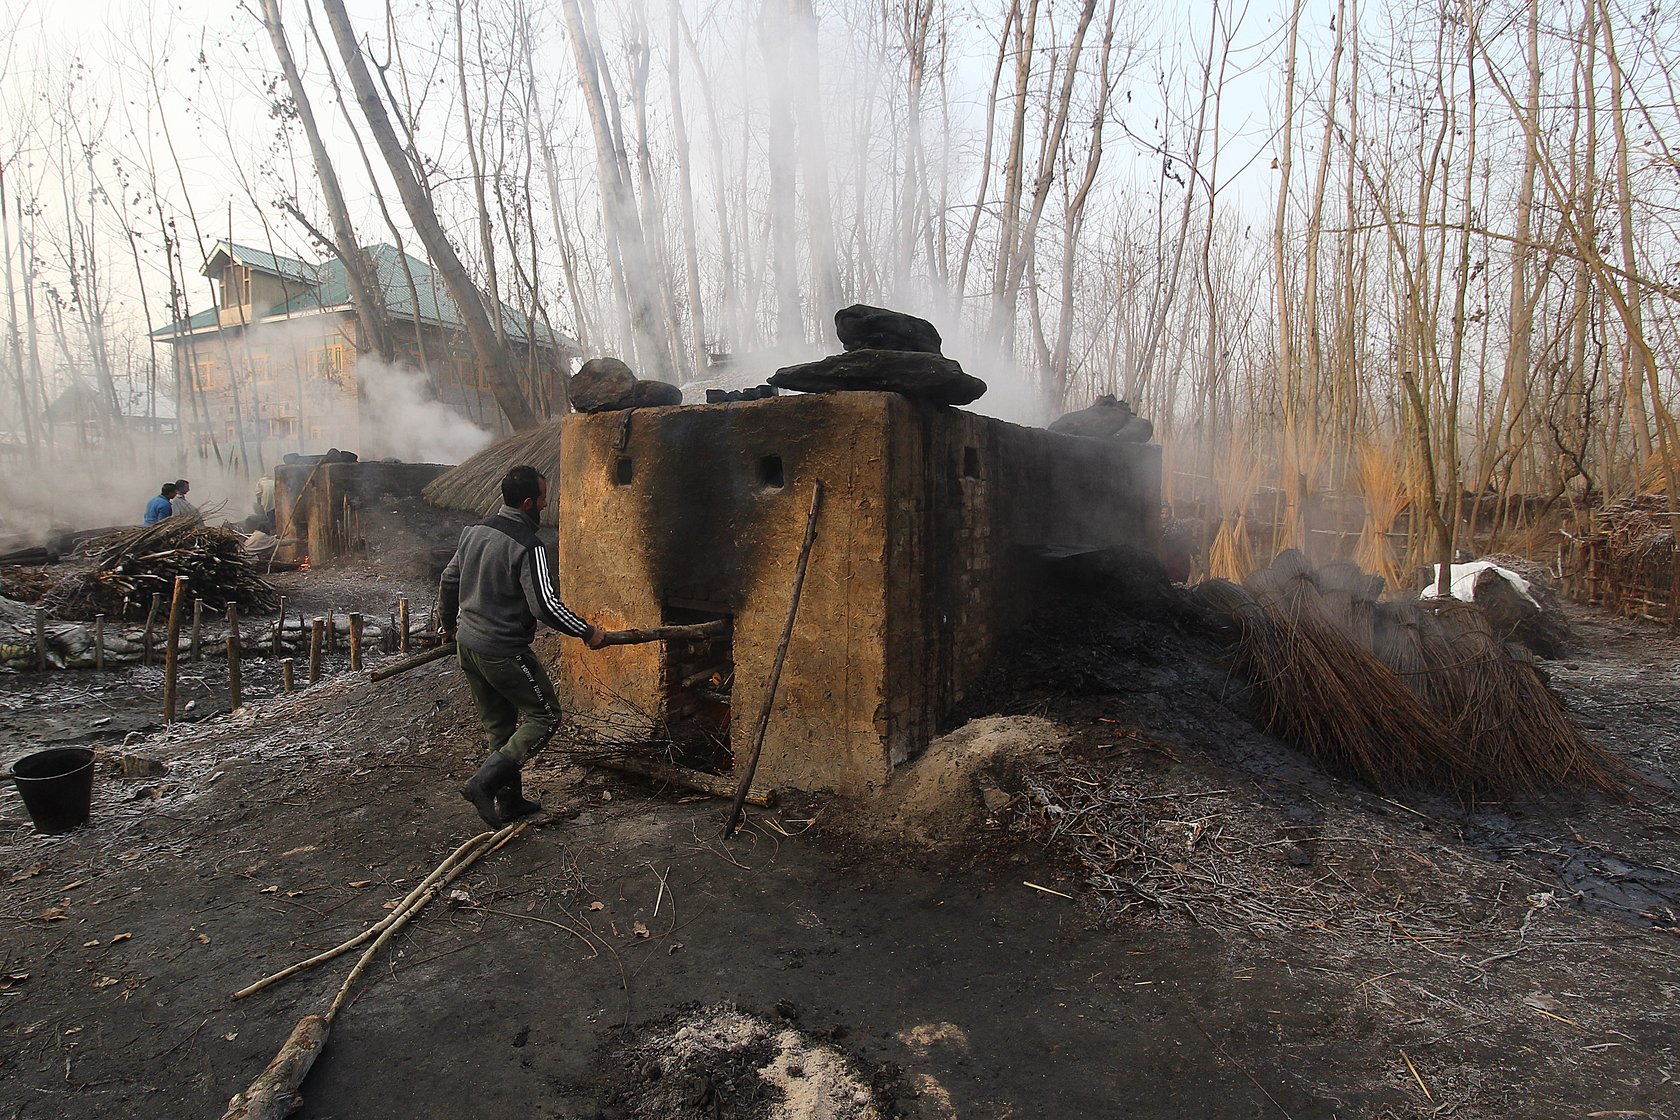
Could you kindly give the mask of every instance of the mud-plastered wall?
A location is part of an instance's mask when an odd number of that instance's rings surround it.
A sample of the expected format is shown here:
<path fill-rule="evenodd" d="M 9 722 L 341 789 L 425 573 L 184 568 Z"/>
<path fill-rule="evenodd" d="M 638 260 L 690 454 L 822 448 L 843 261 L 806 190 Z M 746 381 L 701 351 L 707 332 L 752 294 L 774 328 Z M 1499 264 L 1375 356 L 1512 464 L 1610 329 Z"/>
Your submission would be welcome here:
<path fill-rule="evenodd" d="M 798 788 L 862 793 L 886 778 L 884 633 L 889 625 L 885 595 L 887 411 L 893 399 L 877 394 L 835 394 L 569 417 L 561 435 L 560 576 L 567 603 L 607 628 L 642 627 L 721 616 L 733 622 L 730 745 L 741 758 L 764 700 L 787 612 L 815 483 L 822 480 L 824 495 L 800 605 L 770 719 L 759 774 L 761 781 Z M 556 681 L 584 726 L 620 728 L 627 739 L 657 724 L 674 687 L 659 645 L 592 651 L 567 643 Z"/>

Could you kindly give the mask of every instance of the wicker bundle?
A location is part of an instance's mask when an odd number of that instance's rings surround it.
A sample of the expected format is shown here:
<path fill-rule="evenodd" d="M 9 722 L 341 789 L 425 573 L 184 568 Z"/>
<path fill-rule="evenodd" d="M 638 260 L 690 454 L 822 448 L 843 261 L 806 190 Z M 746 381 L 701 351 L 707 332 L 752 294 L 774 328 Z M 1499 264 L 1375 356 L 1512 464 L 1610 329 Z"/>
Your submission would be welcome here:
<path fill-rule="evenodd" d="M 1421 783 L 1454 763 L 1455 746 L 1445 727 L 1416 699 L 1395 674 L 1340 630 L 1303 573 L 1271 569 L 1246 588 L 1223 581 L 1210 581 L 1196 589 L 1200 601 L 1235 618 L 1242 629 L 1237 658 L 1256 690 L 1267 728 L 1296 745 L 1326 769 L 1356 778 L 1380 790 Z M 1292 552 L 1279 557 L 1288 567 Z"/>
<path fill-rule="evenodd" d="M 249 613 L 267 613 L 277 607 L 278 593 L 259 573 L 259 561 L 244 548 L 244 536 L 231 528 L 206 526 L 200 518 L 170 517 L 148 527 L 124 530 L 90 541 L 83 547 L 94 559 L 93 569 L 65 578 L 43 600 L 43 605 L 62 618 L 91 617 L 97 613 L 119 614 L 144 611 L 154 593 L 170 597 L 176 577 L 187 577 L 190 594 L 215 610 L 234 605 Z"/>
<path fill-rule="evenodd" d="M 1299 552 L 1288 550 L 1269 568 L 1252 573 L 1242 586 L 1213 580 L 1195 589 L 1201 603 L 1236 620 L 1241 630 L 1237 661 L 1254 686 L 1268 728 L 1298 746 L 1327 769 L 1357 778 L 1379 789 L 1412 786 L 1440 787 L 1466 799 L 1504 792 L 1533 793 L 1568 786 L 1623 791 L 1629 773 L 1621 762 L 1590 744 L 1530 660 L 1509 652 L 1479 608 L 1452 600 L 1426 605 L 1413 601 L 1379 602 L 1380 581 L 1351 565 L 1332 565 L 1316 573 Z"/>

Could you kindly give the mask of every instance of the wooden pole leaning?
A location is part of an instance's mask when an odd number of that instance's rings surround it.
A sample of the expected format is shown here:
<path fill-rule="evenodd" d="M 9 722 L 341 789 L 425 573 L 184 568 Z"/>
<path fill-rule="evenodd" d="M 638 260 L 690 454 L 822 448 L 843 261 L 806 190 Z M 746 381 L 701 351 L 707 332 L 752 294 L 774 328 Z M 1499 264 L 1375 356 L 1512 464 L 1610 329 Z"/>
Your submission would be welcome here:
<path fill-rule="evenodd" d="M 741 819 L 745 803 L 751 791 L 781 673 L 790 642 L 815 537 L 824 485 L 819 478 L 815 483 L 804 537 L 796 567 L 788 611 L 761 708 L 755 723 L 746 767 L 741 771 L 735 795 L 722 834 L 724 840 L 733 836 Z"/>

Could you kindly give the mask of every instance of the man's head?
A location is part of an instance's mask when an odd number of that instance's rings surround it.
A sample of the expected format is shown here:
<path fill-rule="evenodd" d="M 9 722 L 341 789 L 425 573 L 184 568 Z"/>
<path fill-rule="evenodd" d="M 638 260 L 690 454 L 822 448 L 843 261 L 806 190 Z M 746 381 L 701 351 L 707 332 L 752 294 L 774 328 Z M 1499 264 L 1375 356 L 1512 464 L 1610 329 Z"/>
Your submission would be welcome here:
<path fill-rule="evenodd" d="M 523 512 L 540 514 L 547 504 L 547 480 L 534 466 L 520 465 L 509 469 L 500 484 L 505 504 Z"/>
<path fill-rule="evenodd" d="M 175 483 L 176 492 L 178 496 L 184 496 L 190 491 L 190 484 L 188 480 L 182 479 L 178 479 Z"/>
<path fill-rule="evenodd" d="M 165 482 L 161 488 L 161 495 L 167 499 L 173 499 L 177 494 L 177 485 L 172 482 Z"/>

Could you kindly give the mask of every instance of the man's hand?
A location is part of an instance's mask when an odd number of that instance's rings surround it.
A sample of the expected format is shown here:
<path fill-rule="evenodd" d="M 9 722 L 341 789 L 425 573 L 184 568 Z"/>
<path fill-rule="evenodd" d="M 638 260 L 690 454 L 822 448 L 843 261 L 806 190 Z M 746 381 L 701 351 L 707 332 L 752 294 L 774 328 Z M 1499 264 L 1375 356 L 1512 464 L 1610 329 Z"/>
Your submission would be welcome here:
<path fill-rule="evenodd" d="M 456 629 L 448 627 L 444 627 L 439 629 L 440 640 L 444 643 L 456 642 Z"/>
<path fill-rule="evenodd" d="M 586 646 L 594 651 L 604 647 L 606 643 L 607 632 L 598 626 L 591 625 L 589 633 L 585 637 Z"/>

